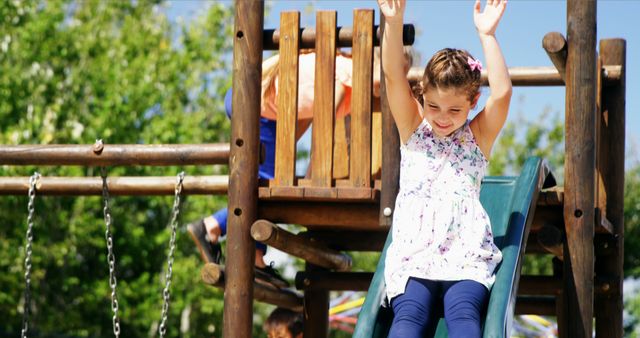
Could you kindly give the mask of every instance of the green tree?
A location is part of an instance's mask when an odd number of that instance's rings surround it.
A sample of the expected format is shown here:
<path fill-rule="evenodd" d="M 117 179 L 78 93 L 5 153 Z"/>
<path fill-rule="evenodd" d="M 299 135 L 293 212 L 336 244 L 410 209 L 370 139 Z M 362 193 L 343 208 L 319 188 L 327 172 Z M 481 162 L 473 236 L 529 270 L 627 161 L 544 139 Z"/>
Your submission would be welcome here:
<path fill-rule="evenodd" d="M 229 137 L 229 123 L 223 111 L 223 94 L 230 85 L 231 76 L 232 10 L 229 3 L 213 3 L 193 21 L 180 25 L 171 24 L 164 13 L 166 7 L 163 1 L 25 0 L 0 2 L 0 144 L 90 144 L 99 138 L 110 144 L 164 144 L 225 142 Z M 23 306 L 31 307 L 30 335 L 108 336 L 112 331 L 110 296 L 101 198 L 97 197 L 37 197 L 34 233 L 31 304 L 23 304 L 26 215 L 26 197 L 0 197 L 0 316 L 0 333 L 15 335 L 20 331 Z M 173 197 L 115 197 L 111 200 L 122 335 L 128 337 L 154 336 L 159 322 L 170 232 L 167 226 Z M 221 332 L 222 292 L 202 285 L 199 275 L 200 260 L 193 245 L 182 227 L 178 234 L 178 249 L 175 254 L 168 335 L 190 337 L 211 333 L 217 337 Z M 29 176 L 35 169 L 45 176 L 97 176 L 100 169 L 88 167 L 21 167 L 1 166 L 1 176 Z M 120 167 L 108 169 L 109 175 L 174 175 L 183 168 L 188 175 L 219 174 L 227 172 L 225 167 L 191 167 L 185 168 Z M 225 199 L 190 196 L 184 200 L 181 220 L 192 220 L 220 207 Z M 258 305 L 257 313 L 263 313 L 265 308 Z"/>

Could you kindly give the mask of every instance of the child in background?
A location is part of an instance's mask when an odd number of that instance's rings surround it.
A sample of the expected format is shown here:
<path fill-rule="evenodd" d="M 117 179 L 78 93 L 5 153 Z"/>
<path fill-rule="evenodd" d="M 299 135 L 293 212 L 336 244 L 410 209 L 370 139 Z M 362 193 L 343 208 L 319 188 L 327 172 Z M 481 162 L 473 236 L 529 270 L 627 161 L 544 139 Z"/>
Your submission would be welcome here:
<path fill-rule="evenodd" d="M 288 309 L 278 307 L 268 317 L 263 326 L 268 338 L 303 338 L 303 318 L 301 313 L 298 313 Z"/>
<path fill-rule="evenodd" d="M 265 179 L 274 178 L 276 123 L 278 110 L 277 105 L 278 90 L 279 54 L 266 59 L 263 63 L 262 78 L 262 108 L 260 122 L 260 141 L 266 147 L 265 160 L 259 167 L 259 177 Z M 205 261 L 219 263 L 221 255 L 220 246 L 218 242 L 220 237 L 225 236 L 228 210 L 223 208 L 212 215 L 191 223 L 187 228 Z M 296 142 L 309 127 L 313 118 L 314 87 L 315 71 L 315 52 L 300 52 L 299 59 L 298 105 L 298 122 L 296 136 Z M 338 51 L 335 61 L 335 110 L 336 118 L 341 118 L 351 113 L 351 94 L 352 58 L 348 55 Z M 256 243 L 255 273 L 257 279 L 281 288 L 290 285 L 272 266 L 265 263 L 264 258 L 266 247 L 263 243 Z M 379 72 L 373 71 L 373 97 L 379 97 Z M 228 116 L 231 117 L 231 89 L 225 95 L 225 108 Z M 374 69 L 379 69 L 379 56 L 374 56 Z M 406 55 L 404 60 L 411 61 L 408 57 L 410 51 L 403 51 Z"/>
<path fill-rule="evenodd" d="M 495 278 L 494 270 L 503 257 L 494 243 L 489 218 L 479 199 L 481 183 L 486 171 L 491 148 L 507 117 L 512 89 L 507 67 L 494 34 L 506 7 L 505 0 L 488 0 L 483 12 L 479 0 L 475 1 L 473 18 L 486 58 L 490 92 L 485 108 L 471 120 L 466 119 L 478 102 L 482 65 L 465 50 L 447 48 L 437 52 L 426 65 L 421 87 L 424 104 L 420 105 L 414 97 L 401 67 L 392 61 L 402 57 L 402 29 L 406 0 L 378 0 L 385 22 L 382 52 L 383 69 L 390 107 L 401 139 L 400 187 L 393 216 L 392 241 L 387 251 L 385 274 L 387 293 L 394 315 L 389 337 L 426 337 L 434 335 L 439 314 L 443 312 L 450 337 L 480 337 L 483 313 L 487 305 L 489 290 Z"/>

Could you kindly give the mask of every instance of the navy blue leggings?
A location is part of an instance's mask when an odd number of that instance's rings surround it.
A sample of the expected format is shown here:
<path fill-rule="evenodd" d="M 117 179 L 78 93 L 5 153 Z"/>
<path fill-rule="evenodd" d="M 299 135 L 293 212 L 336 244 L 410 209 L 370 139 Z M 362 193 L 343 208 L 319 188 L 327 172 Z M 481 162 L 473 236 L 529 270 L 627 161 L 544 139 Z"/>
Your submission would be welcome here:
<path fill-rule="evenodd" d="M 478 282 L 469 280 L 455 281 L 433 281 L 411 277 L 407 283 L 404 294 L 394 297 L 391 302 L 394 315 L 389 337 L 418 338 L 434 336 L 439 319 L 443 313 L 447 326 L 449 337 L 481 337 L 482 318 L 488 301 L 488 291 L 486 287 Z"/>

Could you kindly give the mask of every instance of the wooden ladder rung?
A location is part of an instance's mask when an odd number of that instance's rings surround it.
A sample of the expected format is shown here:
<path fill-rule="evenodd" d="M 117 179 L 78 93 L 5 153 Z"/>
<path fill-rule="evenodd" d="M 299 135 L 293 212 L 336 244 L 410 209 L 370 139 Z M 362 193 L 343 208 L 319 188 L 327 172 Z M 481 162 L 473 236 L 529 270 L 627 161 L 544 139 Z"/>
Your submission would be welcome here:
<path fill-rule="evenodd" d="M 288 289 L 279 289 L 261 284 L 254 281 L 253 286 L 254 291 L 253 293 L 256 300 L 292 310 L 298 312 L 303 312 L 303 297 L 296 292 Z M 225 276 L 224 267 L 213 263 L 206 263 L 201 270 L 201 278 L 204 283 L 224 290 L 225 286 Z"/>
<path fill-rule="evenodd" d="M 251 226 L 251 236 L 257 241 L 261 242 L 302 259 L 317 266 L 340 271 L 350 271 L 352 264 L 351 258 L 347 255 L 327 247 L 323 244 L 301 235 L 296 235 L 289 232 L 266 220 L 258 220 Z"/>

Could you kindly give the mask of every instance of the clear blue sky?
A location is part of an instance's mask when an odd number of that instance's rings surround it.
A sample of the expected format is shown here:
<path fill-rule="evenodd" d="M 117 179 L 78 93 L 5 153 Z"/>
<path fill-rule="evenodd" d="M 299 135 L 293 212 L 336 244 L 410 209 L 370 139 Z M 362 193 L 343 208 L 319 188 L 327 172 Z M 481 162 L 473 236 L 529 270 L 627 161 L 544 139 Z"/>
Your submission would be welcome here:
<path fill-rule="evenodd" d="M 497 32 L 497 37 L 502 47 L 507 63 L 510 67 L 529 66 L 553 66 L 542 46 L 542 39 L 547 32 L 557 31 L 566 36 L 566 1 L 546 0 L 511 0 Z M 466 49 L 481 60 L 485 60 L 473 25 L 472 14 L 473 1 L 464 0 L 450 1 L 435 0 L 427 1 L 408 1 L 405 22 L 414 24 L 418 33 L 414 46 L 421 57 L 416 63 L 422 66 L 434 52 L 447 46 Z M 627 153 L 637 160 L 640 152 L 640 70 L 640 25 L 637 21 L 640 13 L 640 0 L 599 0 L 597 11 L 597 38 L 622 38 L 627 40 L 627 58 L 626 145 Z M 279 12 L 287 10 L 297 10 L 301 12 L 301 26 L 311 26 L 315 25 L 315 14 L 307 12 L 311 5 L 315 10 L 333 9 L 338 11 L 338 26 L 351 26 L 353 8 L 375 8 L 377 23 L 379 13 L 376 1 L 330 1 L 280 0 L 266 2 L 270 13 L 265 19 L 265 28 L 277 28 L 279 20 Z M 514 122 L 521 116 L 529 120 L 537 119 L 545 109 L 552 115 L 557 114 L 563 118 L 564 110 L 564 87 L 515 87 L 509 119 Z M 168 11 L 170 18 L 181 16 L 186 20 L 202 11 L 211 2 L 203 0 L 180 0 L 171 2 Z"/>

